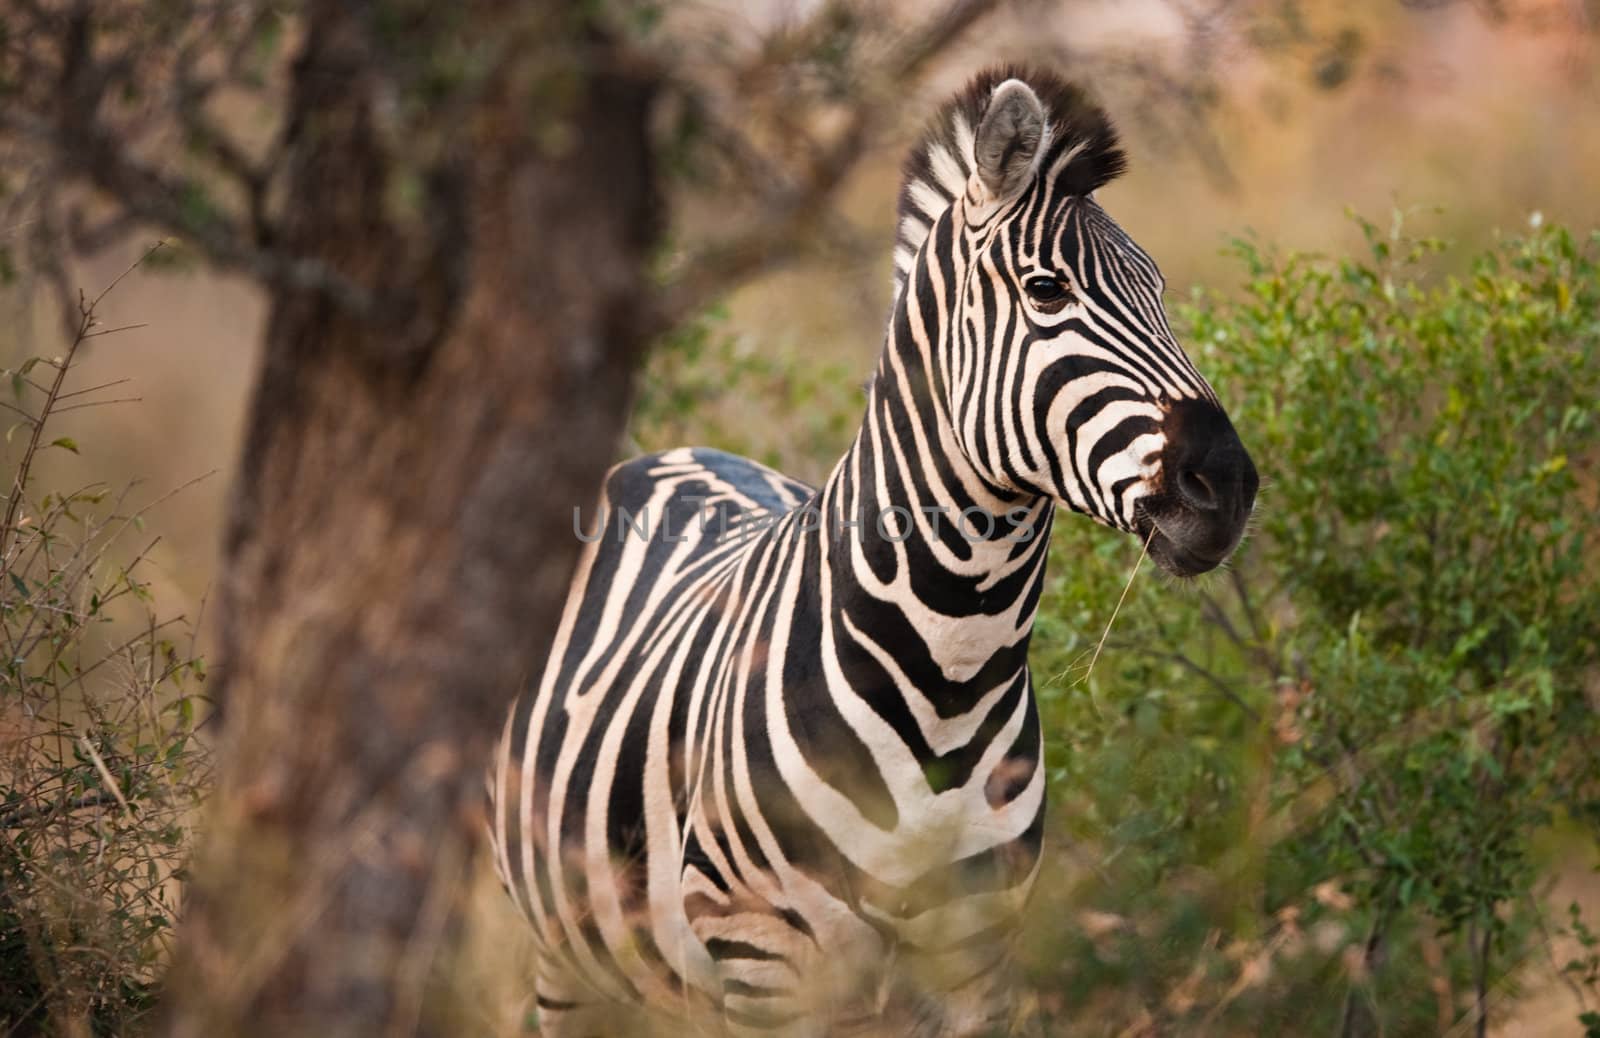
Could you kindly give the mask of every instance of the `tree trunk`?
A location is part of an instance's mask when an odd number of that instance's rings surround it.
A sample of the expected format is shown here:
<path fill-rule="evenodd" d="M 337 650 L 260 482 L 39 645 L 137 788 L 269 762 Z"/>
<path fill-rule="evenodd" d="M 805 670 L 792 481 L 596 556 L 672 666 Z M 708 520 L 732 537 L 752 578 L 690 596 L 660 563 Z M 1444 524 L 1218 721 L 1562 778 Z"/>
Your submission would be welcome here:
<path fill-rule="evenodd" d="M 221 783 L 188 895 L 168 1018 L 172 1034 L 384 1034 L 428 1030 L 420 996 L 431 960 L 451 939 L 466 862 L 480 835 L 486 752 L 510 700 L 540 668 L 577 551 L 571 508 L 589 503 L 617 442 L 650 298 L 645 270 L 658 219 L 646 128 L 653 81 L 580 13 L 589 5 L 316 1 L 308 4 L 290 98 L 290 158 L 280 250 L 322 273 L 276 289 L 224 549 L 221 601 Z"/>

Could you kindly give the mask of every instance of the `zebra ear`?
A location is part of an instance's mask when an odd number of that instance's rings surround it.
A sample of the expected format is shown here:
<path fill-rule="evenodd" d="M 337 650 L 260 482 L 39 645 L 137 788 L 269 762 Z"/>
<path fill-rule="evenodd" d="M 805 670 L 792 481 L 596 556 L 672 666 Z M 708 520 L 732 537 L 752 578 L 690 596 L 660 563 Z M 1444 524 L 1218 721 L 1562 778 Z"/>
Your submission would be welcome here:
<path fill-rule="evenodd" d="M 1045 132 L 1045 112 L 1042 104 L 1032 89 L 1022 81 L 1014 78 L 997 85 L 974 138 L 974 156 L 977 174 L 995 200 L 1008 200 L 1020 192 L 1032 175 L 1034 162 L 1040 152 Z"/>

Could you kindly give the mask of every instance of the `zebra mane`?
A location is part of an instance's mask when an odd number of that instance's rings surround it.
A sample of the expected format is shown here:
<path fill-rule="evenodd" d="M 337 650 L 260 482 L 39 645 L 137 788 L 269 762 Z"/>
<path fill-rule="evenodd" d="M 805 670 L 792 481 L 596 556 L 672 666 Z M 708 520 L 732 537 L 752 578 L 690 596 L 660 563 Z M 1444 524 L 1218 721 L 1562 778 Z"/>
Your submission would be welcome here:
<path fill-rule="evenodd" d="M 1036 168 L 1053 171 L 1057 187 L 1066 194 L 1087 195 L 1121 174 L 1127 165 L 1114 128 L 1105 112 L 1078 86 L 1053 73 L 1006 64 L 982 71 L 942 108 L 906 161 L 898 206 L 898 235 L 895 254 L 894 296 L 899 297 L 916 254 L 938 216 L 964 191 L 974 166 L 974 135 L 996 86 L 1013 77 L 1027 84 L 1043 103 L 1047 118 L 1048 146 Z M 1061 157 L 1072 151 L 1064 165 L 1054 168 Z"/>

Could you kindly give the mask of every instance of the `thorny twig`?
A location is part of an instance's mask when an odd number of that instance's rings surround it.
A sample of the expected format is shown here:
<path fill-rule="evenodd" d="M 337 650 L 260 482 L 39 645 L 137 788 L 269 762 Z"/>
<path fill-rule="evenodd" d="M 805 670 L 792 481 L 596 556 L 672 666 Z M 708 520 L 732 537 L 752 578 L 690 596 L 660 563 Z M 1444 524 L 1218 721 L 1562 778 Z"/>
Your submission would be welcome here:
<path fill-rule="evenodd" d="M 59 359 L 45 362 L 54 367 L 55 372 L 38 415 L 34 418 L 29 440 L 18 466 L 7 502 L 4 518 L 0 522 L 0 576 L 9 571 L 7 555 L 28 476 L 40 446 L 44 429 L 54 406 L 61 396 L 62 387 L 78 350 L 87 338 L 95 322 L 95 309 L 118 284 L 166 244 L 163 239 L 155 243 L 90 301 L 84 302 L 80 292 L 80 318 L 76 333 L 64 355 Z"/>

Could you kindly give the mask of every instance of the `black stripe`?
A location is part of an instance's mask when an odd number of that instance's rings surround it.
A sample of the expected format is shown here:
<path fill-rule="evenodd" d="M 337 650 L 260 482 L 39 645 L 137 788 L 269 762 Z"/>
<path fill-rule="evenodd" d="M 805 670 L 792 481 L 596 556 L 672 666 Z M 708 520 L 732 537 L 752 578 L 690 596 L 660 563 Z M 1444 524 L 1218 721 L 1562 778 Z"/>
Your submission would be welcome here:
<path fill-rule="evenodd" d="M 735 960 L 774 961 L 788 963 L 787 958 L 780 954 L 768 951 L 757 946 L 743 941 L 713 937 L 704 941 L 706 950 L 715 961 L 721 962 Z"/>

